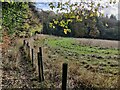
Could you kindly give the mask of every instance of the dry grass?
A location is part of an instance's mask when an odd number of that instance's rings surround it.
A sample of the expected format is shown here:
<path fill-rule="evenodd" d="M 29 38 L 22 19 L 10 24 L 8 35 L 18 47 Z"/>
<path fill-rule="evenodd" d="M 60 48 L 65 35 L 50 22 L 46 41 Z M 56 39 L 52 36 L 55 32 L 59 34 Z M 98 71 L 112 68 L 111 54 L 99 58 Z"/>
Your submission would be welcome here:
<path fill-rule="evenodd" d="M 50 36 L 46 36 L 42 35 L 42 36 L 37 37 L 36 41 L 38 40 L 39 42 L 35 43 L 37 49 L 41 45 L 42 45 L 43 49 L 43 58 L 44 62 L 45 74 L 46 80 L 50 81 L 50 82 L 52 81 L 53 85 L 57 87 L 60 87 L 61 85 L 61 73 L 62 65 L 64 62 L 68 63 L 69 67 L 68 72 L 68 88 L 79 88 L 81 84 L 82 85 L 86 87 L 90 87 L 105 88 L 117 88 L 118 82 L 117 83 L 118 77 L 120 75 L 112 75 L 108 73 L 108 74 L 103 72 L 101 73 L 96 70 L 96 67 L 92 66 L 92 69 L 84 68 L 83 65 L 81 67 L 81 62 L 77 61 L 76 62 L 75 56 L 64 56 L 63 54 L 67 55 L 66 54 L 60 50 L 53 48 L 48 47 L 44 47 L 42 39 L 43 40 L 44 40 Z M 78 41 L 75 43 L 79 43 L 87 46 L 87 45 L 91 46 L 95 46 L 100 47 L 104 49 L 109 48 L 118 48 L 118 41 L 101 40 L 85 39 L 75 39 Z M 53 78 L 57 77 L 58 76 L 57 80 L 53 79 L 51 80 L 51 78 Z M 52 36 L 51 38 L 53 38 L 57 39 L 57 38 Z M 50 88 L 52 85 L 49 84 Z M 53 75 L 56 73 L 56 76 Z M 60 36 L 59 39 L 61 38 Z M 38 43 L 42 43 L 40 44 Z M 52 75 L 54 76 L 51 76 Z"/>
<path fill-rule="evenodd" d="M 80 44 L 92 46 L 96 46 L 104 48 L 119 48 L 119 41 L 110 40 L 106 40 L 94 39 L 76 39 Z"/>
<path fill-rule="evenodd" d="M 43 51 L 43 57 L 44 69 L 44 73 L 45 81 L 37 86 L 41 87 L 44 86 L 47 88 L 59 88 L 61 87 L 62 75 L 62 64 L 64 63 L 68 63 L 68 81 L 67 87 L 70 88 L 81 88 L 82 86 L 85 87 L 89 87 L 94 88 L 92 87 L 101 88 L 116 88 L 118 84 L 117 81 L 117 80 L 119 76 L 117 73 L 117 75 L 111 74 L 107 72 L 108 73 L 101 72 L 103 73 L 96 71 L 97 66 L 93 66 L 93 64 L 96 65 L 98 64 L 92 62 L 92 61 L 88 63 L 88 60 L 92 59 L 97 60 L 99 60 L 97 59 L 93 59 L 97 57 L 91 58 L 93 56 L 87 55 L 80 55 L 74 52 L 65 50 L 64 49 L 51 47 L 46 45 L 46 42 L 43 42 L 49 38 L 49 37 L 58 40 L 56 39 L 61 39 L 61 37 L 58 37 L 42 35 L 38 35 L 29 39 L 25 39 L 29 41 L 30 45 L 30 47 L 34 49 L 34 65 L 36 66 L 36 72 L 38 69 L 37 66 L 37 52 L 39 51 L 39 47 L 41 46 Z M 118 43 L 117 41 L 101 40 L 83 39 L 75 39 L 77 44 L 82 44 L 87 46 L 87 45 L 91 46 L 95 46 L 103 48 L 118 48 Z M 22 46 L 22 40 L 19 40 L 17 46 L 18 48 L 21 44 Z M 102 65 L 104 65 L 107 63 L 102 62 L 101 66 Z M 17 57 L 17 52 L 16 54 L 12 56 L 15 57 Z M 31 82 L 33 86 L 34 83 L 39 83 L 37 82 Z M 15 67 L 18 66 L 18 64 L 15 64 Z M 111 57 L 110 58 L 110 60 L 113 60 Z M 87 59 L 83 59 L 86 57 L 87 57 Z M 14 53 L 14 50 L 11 52 Z M 70 49 L 67 47 L 66 47 L 66 48 Z M 100 60 L 102 60 L 102 59 L 98 59 Z M 111 64 L 112 61 L 110 61 Z M 89 65 L 88 67 L 86 66 Z M 100 56 L 99 58 L 101 58 Z M 11 65 L 13 65 L 12 63 Z M 36 41 L 38 42 L 35 42 Z M 88 68 L 85 68 L 86 67 Z M 37 74 L 36 75 L 37 77 Z"/>

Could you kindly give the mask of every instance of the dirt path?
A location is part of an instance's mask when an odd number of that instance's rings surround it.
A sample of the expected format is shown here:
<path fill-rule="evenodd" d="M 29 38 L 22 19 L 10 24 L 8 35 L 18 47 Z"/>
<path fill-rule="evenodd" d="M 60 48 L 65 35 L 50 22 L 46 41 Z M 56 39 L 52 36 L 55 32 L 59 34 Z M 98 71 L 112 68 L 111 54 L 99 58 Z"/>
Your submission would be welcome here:
<path fill-rule="evenodd" d="M 24 54 L 23 50 L 20 49 L 19 52 L 18 51 L 16 55 L 14 51 L 14 55 L 15 56 L 11 55 L 12 51 L 10 52 L 9 53 L 7 57 L 8 58 L 4 58 L 3 68 L 3 72 L 4 76 L 2 78 L 2 89 L 8 90 L 8 88 L 29 88 L 36 87 L 38 86 L 35 84 L 39 84 L 36 78 L 37 78 L 34 72 L 34 69 L 28 60 L 24 59 Z"/>

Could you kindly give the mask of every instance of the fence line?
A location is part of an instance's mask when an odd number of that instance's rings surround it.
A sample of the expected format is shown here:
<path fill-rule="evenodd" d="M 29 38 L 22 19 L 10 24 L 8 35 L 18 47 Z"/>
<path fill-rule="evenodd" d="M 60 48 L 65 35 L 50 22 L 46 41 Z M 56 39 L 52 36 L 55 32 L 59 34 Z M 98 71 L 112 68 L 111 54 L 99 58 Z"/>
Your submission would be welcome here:
<path fill-rule="evenodd" d="M 38 66 L 38 76 L 39 82 L 45 81 L 44 80 L 44 72 L 43 65 L 43 61 L 42 57 L 43 59 L 42 52 L 42 47 L 39 47 L 39 50 L 37 54 Z M 25 51 L 27 54 L 28 60 L 29 58 L 33 67 L 34 65 L 34 49 L 30 47 L 29 42 L 28 42 L 24 40 L 23 41 L 23 46 L 25 50 Z M 62 68 L 62 90 L 67 90 L 67 74 L 68 64 L 67 63 L 63 63 Z"/>

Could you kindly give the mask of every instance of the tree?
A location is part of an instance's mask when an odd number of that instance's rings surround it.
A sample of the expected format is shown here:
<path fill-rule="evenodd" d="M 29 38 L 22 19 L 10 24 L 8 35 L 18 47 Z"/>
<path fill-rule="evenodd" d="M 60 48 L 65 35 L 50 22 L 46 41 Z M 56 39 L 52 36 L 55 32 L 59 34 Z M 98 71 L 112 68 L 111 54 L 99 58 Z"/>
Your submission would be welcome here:
<path fill-rule="evenodd" d="M 70 0 L 64 3 L 60 2 L 55 3 L 51 2 L 49 5 L 52 10 L 54 9 L 58 9 L 56 11 L 56 13 L 62 13 L 61 17 L 58 21 L 58 19 L 53 19 L 53 20 L 50 24 L 51 28 L 55 28 L 56 25 L 58 25 L 63 28 L 63 31 L 66 35 L 69 32 L 71 32 L 71 29 L 69 27 L 69 23 L 72 23 L 73 21 L 80 22 L 85 23 L 83 22 L 87 23 L 85 25 L 88 27 L 90 27 L 90 35 L 95 36 L 91 34 L 97 34 L 98 34 L 98 30 L 96 26 L 97 21 L 97 17 L 102 16 L 103 16 L 103 13 L 100 12 L 100 9 L 103 8 L 107 8 L 108 6 L 101 5 L 99 2 L 96 4 L 97 3 L 92 0 L 89 2 L 86 1 L 86 2 L 82 0 L 79 2 L 71 3 L 71 1 Z M 108 3 L 112 4 L 110 3 L 115 3 L 115 1 L 109 0 L 111 1 Z M 85 22 L 86 21 L 88 22 Z M 94 32 L 95 30 L 95 33 Z"/>
<path fill-rule="evenodd" d="M 117 20 L 115 15 L 111 14 L 110 19 L 112 19 Z"/>
<path fill-rule="evenodd" d="M 2 21 L 3 27 L 6 28 L 7 32 L 12 35 L 12 34 L 17 32 L 18 29 L 21 29 L 21 25 L 22 27 L 24 23 L 24 19 L 27 18 L 27 14 L 25 14 L 29 11 L 27 11 L 29 6 L 28 5 L 27 3 L 21 3 L 23 2 L 19 3 L 21 2 L 11 3 L 12 2 L 9 3 L 6 2 L 2 3 L 2 18 L 3 16 Z M 28 28 L 27 24 L 26 23 L 26 28 Z"/>
<path fill-rule="evenodd" d="M 86 2 L 80 1 L 82 2 L 71 3 L 71 1 L 68 1 L 64 3 L 60 2 L 55 3 L 53 2 L 49 3 L 50 8 L 53 9 L 57 8 L 56 12 L 58 16 L 60 14 L 59 18 L 51 18 L 49 24 L 49 26 L 47 24 L 47 27 L 50 27 L 54 28 L 50 30 L 54 30 L 57 27 L 61 29 L 60 32 L 62 35 L 63 33 L 67 35 L 69 33 L 67 32 L 72 32 L 72 31 L 69 25 L 73 23 L 72 22 L 85 24 L 88 29 L 89 26 L 89 33 L 87 34 L 91 35 L 91 34 L 99 33 L 97 28 L 96 25 L 97 21 L 97 17 L 100 15 L 101 16 L 103 15 L 100 11 L 101 8 L 105 8 L 106 7 L 102 5 L 98 2 L 99 3 L 93 2 Z M 3 26 L 8 33 L 13 36 L 13 34 L 17 34 L 22 33 L 28 34 L 28 35 L 35 31 L 34 28 L 36 25 L 37 29 L 35 30 L 38 30 L 39 26 L 41 29 L 41 26 L 36 24 L 39 22 L 39 19 L 38 21 L 36 17 L 35 19 L 31 13 L 30 6 L 35 14 L 36 11 L 34 5 L 27 2 L 14 2 L 14 0 L 7 0 L 8 2 L 9 3 L 5 2 L 7 3 L 3 2 L 6 0 L 1 0 L 3 3 L 3 8 L 2 12 L 3 16 Z M 40 17 L 38 12 L 36 13 L 37 17 Z M 80 30 L 86 30 L 84 29 L 77 29 Z M 110 0 L 110 4 L 112 3 Z M 58 30 L 57 28 L 56 30 Z M 79 30 L 78 32 L 80 32 Z M 10 2 L 11 1 L 13 2 Z M 95 35 L 92 35 L 93 36 Z"/>
<path fill-rule="evenodd" d="M 42 27 L 42 26 L 37 16 L 35 16 L 33 9 L 35 8 L 31 7 L 32 3 L 24 2 L 3 2 L 2 5 L 2 27 L 6 29 L 3 30 L 7 30 L 6 31 L 9 35 L 13 37 L 16 36 L 21 36 L 19 37 L 28 36 L 26 37 L 30 36 L 37 31 L 40 32 L 40 31 Z"/>

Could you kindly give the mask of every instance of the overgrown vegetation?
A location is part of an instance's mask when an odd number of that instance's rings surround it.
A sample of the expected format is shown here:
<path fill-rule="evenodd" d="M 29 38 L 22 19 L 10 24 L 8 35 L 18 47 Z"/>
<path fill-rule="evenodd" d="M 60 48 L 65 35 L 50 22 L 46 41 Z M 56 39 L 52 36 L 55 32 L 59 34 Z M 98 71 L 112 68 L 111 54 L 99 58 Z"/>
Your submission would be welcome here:
<path fill-rule="evenodd" d="M 41 23 L 38 18 L 38 16 L 37 18 L 33 12 L 33 11 L 32 7 L 29 6 L 32 6 L 32 3 L 22 2 L 12 2 L 14 3 L 10 2 L 9 3 L 7 2 L 3 2 L 2 5 L 2 18 L 3 16 L 2 25 L 2 29 L 8 33 L 8 35 L 11 35 L 13 37 L 26 37 L 24 36 L 29 37 L 35 34 L 36 31 L 39 32 L 41 31 L 42 27 Z"/>
<path fill-rule="evenodd" d="M 35 68 L 33 68 L 29 59 L 27 56 L 27 54 L 23 46 L 22 45 L 22 40 L 19 40 L 17 43 L 17 45 L 9 48 L 9 52 L 6 55 L 5 57 L 4 55 L 3 62 L 4 60 L 2 68 L 3 72 L 1 73 L 3 73 L 2 80 L 2 89 L 5 90 L 17 88 L 25 88 L 29 89 L 34 88 L 38 88 L 45 87 L 46 85 L 46 83 L 40 83 L 38 82 L 38 78 L 36 73 Z"/>

